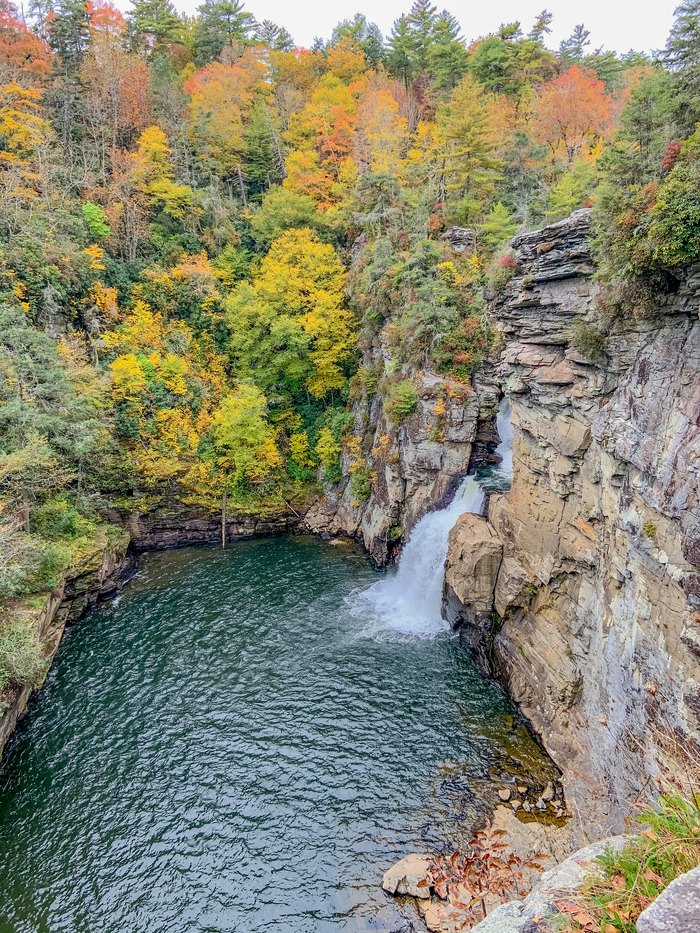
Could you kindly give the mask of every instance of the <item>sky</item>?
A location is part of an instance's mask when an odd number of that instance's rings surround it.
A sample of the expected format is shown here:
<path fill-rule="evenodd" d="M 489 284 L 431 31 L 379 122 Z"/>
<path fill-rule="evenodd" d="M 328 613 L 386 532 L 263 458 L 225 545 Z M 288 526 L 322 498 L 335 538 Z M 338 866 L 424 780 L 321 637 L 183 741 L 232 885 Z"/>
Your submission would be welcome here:
<path fill-rule="evenodd" d="M 673 18 L 673 10 L 681 0 L 614 0 L 532 0 L 482 0 L 469 4 L 464 0 L 433 0 L 440 10 L 445 6 L 461 21 L 464 37 L 468 40 L 494 31 L 500 23 L 520 20 L 526 32 L 543 7 L 554 13 L 553 30 L 548 43 L 552 48 L 569 35 L 576 24 L 583 22 L 591 34 L 592 48 L 602 47 L 621 52 L 631 49 L 649 51 L 663 47 Z M 315 36 L 328 38 L 336 22 L 362 12 L 388 34 L 395 19 L 410 8 L 411 0 L 279 0 L 247 0 L 245 6 L 258 20 L 269 19 L 288 28 L 298 45 L 309 46 Z M 192 13 L 203 0 L 173 0 L 179 11 Z M 124 10 L 129 7 L 128 0 L 118 0 Z"/>

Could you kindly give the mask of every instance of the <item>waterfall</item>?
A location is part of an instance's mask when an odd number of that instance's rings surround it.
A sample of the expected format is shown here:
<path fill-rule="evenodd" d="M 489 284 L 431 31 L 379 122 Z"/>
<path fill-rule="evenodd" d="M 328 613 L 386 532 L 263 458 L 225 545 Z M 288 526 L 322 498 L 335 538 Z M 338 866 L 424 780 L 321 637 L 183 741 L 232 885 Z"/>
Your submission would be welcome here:
<path fill-rule="evenodd" d="M 508 480 L 512 479 L 513 466 L 512 461 L 512 448 L 513 430 L 511 420 L 511 410 L 509 400 L 504 396 L 501 400 L 496 418 L 496 422 L 500 443 L 496 449 L 496 453 L 501 457 L 501 462 L 496 468 L 495 472 L 501 475 Z"/>
<path fill-rule="evenodd" d="M 485 496 L 478 475 L 470 474 L 463 481 L 449 505 L 443 509 L 428 513 L 415 526 L 402 552 L 398 568 L 367 589 L 354 595 L 352 607 L 353 615 L 365 617 L 369 614 L 379 627 L 417 636 L 430 636 L 445 631 L 446 625 L 441 612 L 445 560 L 447 555 L 449 533 L 460 516 L 467 512 L 481 513 Z M 497 423 L 500 441 L 497 451 L 503 461 L 492 473 L 500 475 L 505 482 L 509 482 L 512 472 L 510 406 L 504 397 L 499 408 Z"/>

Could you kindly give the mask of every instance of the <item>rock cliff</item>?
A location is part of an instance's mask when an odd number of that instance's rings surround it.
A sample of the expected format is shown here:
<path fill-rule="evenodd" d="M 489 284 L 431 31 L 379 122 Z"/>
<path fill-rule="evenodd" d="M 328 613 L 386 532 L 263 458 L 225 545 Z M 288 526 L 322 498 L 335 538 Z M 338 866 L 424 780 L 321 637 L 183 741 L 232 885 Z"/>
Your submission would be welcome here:
<path fill-rule="evenodd" d="M 659 296 L 653 319 L 619 321 L 604 338 L 598 327 L 597 290 L 588 242 L 589 211 L 578 211 L 565 221 L 519 237 L 513 243 L 518 272 L 491 304 L 495 322 L 504 339 L 499 378 L 512 408 L 514 477 L 511 492 L 490 498 L 488 520 L 465 515 L 452 534 L 447 569 L 447 594 L 452 620 L 463 624 L 470 643 L 489 647 L 493 665 L 563 771 L 570 811 L 580 815 L 582 837 L 618 830 L 633 801 L 648 794 L 661 770 L 675 767 L 679 746 L 698 740 L 700 730 L 700 271 L 690 271 L 674 293 Z"/>

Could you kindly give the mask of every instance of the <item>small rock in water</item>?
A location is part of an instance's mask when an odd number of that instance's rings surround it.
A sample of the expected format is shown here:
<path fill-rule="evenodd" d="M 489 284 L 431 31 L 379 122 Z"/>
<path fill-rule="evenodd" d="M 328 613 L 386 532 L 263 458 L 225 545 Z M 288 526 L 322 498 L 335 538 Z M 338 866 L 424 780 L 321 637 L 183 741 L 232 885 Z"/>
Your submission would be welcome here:
<path fill-rule="evenodd" d="M 552 783 L 553 782 L 549 782 L 546 787 L 541 796 L 541 799 L 546 802 L 549 802 L 553 800 L 555 795 L 554 787 Z"/>
<path fill-rule="evenodd" d="M 511 796 L 511 792 L 508 788 L 503 788 L 498 791 L 498 795 L 501 801 L 506 802 L 510 800 Z"/>
<path fill-rule="evenodd" d="M 540 810 L 542 811 L 546 809 L 546 804 L 544 800 L 540 797 L 536 802 L 535 806 Z"/>
<path fill-rule="evenodd" d="M 526 800 L 523 804 L 523 810 L 528 813 L 530 813 L 532 809 L 532 808 L 531 804 L 527 801 Z"/>
<path fill-rule="evenodd" d="M 522 806 L 522 802 L 518 799 L 514 799 L 511 803 L 512 808 L 515 812 L 516 811 Z"/>
<path fill-rule="evenodd" d="M 383 876 L 382 885 L 383 889 L 391 894 L 406 895 L 424 899 L 430 898 L 430 888 L 428 882 L 428 876 L 432 861 L 428 856 L 412 853 L 394 864 Z M 423 885 L 418 882 L 425 882 Z"/>

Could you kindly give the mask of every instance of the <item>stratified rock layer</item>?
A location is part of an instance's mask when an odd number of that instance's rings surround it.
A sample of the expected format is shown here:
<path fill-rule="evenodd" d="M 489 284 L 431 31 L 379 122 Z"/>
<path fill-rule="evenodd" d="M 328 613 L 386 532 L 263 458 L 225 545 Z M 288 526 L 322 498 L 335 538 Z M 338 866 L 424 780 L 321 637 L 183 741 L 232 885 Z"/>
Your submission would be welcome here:
<path fill-rule="evenodd" d="M 674 294 L 660 296 L 653 320 L 625 320 L 609 336 L 603 350 L 597 331 L 596 288 L 587 241 L 588 211 L 579 211 L 566 221 L 514 240 L 519 273 L 493 303 L 493 314 L 504 339 L 500 378 L 512 404 L 514 477 L 511 493 L 490 498 L 489 524 L 504 549 L 492 602 L 503 621 L 493 644 L 493 660 L 509 692 L 535 726 L 564 775 L 570 812 L 581 814 L 581 836 L 619 829 L 633 801 L 649 793 L 659 769 L 674 762 L 678 743 L 697 741 L 700 723 L 700 273 L 691 271 Z M 469 541 L 455 539 L 448 558 L 448 580 L 470 572 Z M 466 587 L 460 615 L 469 624 L 484 614 L 480 591 L 473 600 Z M 480 549 L 484 532 L 481 527 L 473 542 Z"/>

